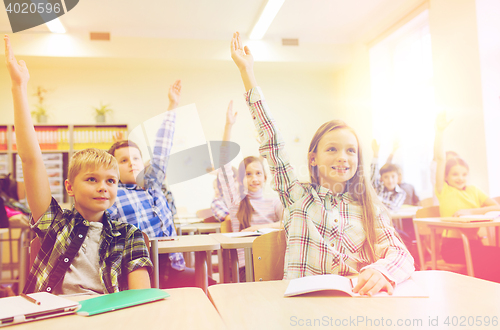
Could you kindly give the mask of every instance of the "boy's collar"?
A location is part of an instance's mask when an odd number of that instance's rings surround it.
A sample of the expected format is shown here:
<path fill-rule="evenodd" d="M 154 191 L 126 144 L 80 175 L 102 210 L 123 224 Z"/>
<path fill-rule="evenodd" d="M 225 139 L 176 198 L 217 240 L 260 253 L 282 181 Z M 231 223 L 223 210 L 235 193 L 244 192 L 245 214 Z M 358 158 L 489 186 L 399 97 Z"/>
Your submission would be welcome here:
<path fill-rule="evenodd" d="M 109 234 L 116 237 L 120 235 L 120 232 L 116 230 L 112 225 L 111 227 L 111 220 L 109 212 L 106 210 L 103 214 L 101 221 L 103 225 L 103 231 L 105 231 Z M 73 207 L 72 213 L 77 225 L 81 223 L 86 226 L 90 226 L 90 222 L 87 220 Z"/>

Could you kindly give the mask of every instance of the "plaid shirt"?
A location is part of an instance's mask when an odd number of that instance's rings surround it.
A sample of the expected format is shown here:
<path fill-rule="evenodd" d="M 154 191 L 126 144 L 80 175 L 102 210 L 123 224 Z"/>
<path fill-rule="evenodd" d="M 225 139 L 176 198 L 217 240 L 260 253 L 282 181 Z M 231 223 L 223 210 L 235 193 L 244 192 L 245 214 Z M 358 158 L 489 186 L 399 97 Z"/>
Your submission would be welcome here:
<path fill-rule="evenodd" d="M 406 192 L 397 184 L 394 191 L 389 191 L 380 180 L 380 176 L 379 171 L 377 158 L 374 158 L 371 165 L 371 180 L 376 192 L 380 199 L 383 204 L 390 210 L 395 211 L 400 209 L 404 202 L 406 198 Z"/>
<path fill-rule="evenodd" d="M 222 197 L 214 197 L 211 204 L 211 208 L 213 216 L 220 222 L 224 221 L 227 216 L 229 215 L 229 211 Z"/>
<path fill-rule="evenodd" d="M 175 127 L 175 111 L 167 111 L 163 121 L 157 133 L 151 163 L 147 168 L 144 174 L 144 189 L 136 184 L 124 184 L 120 182 L 118 186 L 117 198 L 113 206 L 108 209 L 112 219 L 134 225 L 151 237 L 176 236 L 176 231 L 174 226 L 172 212 L 168 206 L 168 202 L 162 190 L 162 184 L 165 180 L 168 160 L 172 146 Z M 185 264 L 182 253 L 170 253 L 169 256 L 173 268 L 179 270 L 184 270 Z"/>
<path fill-rule="evenodd" d="M 102 220 L 103 228 L 101 235 L 99 270 L 100 278 L 105 293 L 111 293 L 126 290 L 128 286 L 128 273 L 143 267 L 148 267 L 148 271 L 152 272 L 152 264 L 141 232 L 134 226 L 109 220 L 109 214 L 105 212 Z M 53 197 L 50 206 L 37 223 L 31 226 L 39 238 L 42 246 L 35 260 L 28 277 L 25 292 L 51 291 L 48 286 L 50 276 L 59 259 L 65 252 L 76 235 L 74 230 L 78 226 L 89 226 L 89 222 L 82 217 L 76 210 L 62 210 L 56 200 Z"/>
<path fill-rule="evenodd" d="M 376 261 L 371 263 L 368 256 L 368 248 L 362 224 L 362 208 L 348 192 L 334 196 L 330 190 L 320 186 L 315 187 L 309 183 L 299 183 L 284 151 L 284 143 L 280 134 L 268 109 L 260 88 L 256 87 L 246 94 L 247 102 L 253 119 L 262 142 L 260 152 L 268 161 L 273 178 L 272 187 L 277 191 L 286 210 L 284 224 L 287 237 L 287 246 L 285 258 L 285 279 L 291 279 L 311 275 L 326 274 L 353 275 L 367 268 L 373 268 L 379 271 L 392 281 L 398 283 L 408 278 L 414 270 L 413 259 L 403 244 L 397 237 L 388 217 L 379 212 L 375 220 L 375 232 L 378 238 L 374 247 Z"/>

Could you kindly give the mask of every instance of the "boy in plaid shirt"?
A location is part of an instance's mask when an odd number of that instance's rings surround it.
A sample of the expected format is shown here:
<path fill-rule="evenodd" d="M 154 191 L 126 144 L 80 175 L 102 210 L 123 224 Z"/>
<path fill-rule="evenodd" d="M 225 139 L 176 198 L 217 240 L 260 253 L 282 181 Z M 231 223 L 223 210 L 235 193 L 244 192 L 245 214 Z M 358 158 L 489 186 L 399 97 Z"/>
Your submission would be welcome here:
<path fill-rule="evenodd" d="M 24 61 L 17 62 L 11 49 L 9 37 L 4 36 L 7 68 L 11 75 L 15 125 L 18 151 L 22 161 L 27 198 L 32 214 L 29 222 L 41 241 L 41 248 L 30 271 L 24 293 L 43 291 L 59 294 L 97 294 L 117 292 L 121 290 L 150 288 L 149 272 L 152 266 L 142 234 L 135 226 L 111 222 L 106 209 L 115 201 L 119 174 L 116 160 L 105 152 L 97 149 L 86 149 L 75 154 L 70 161 L 68 178 L 65 182 L 67 193 L 75 199 L 74 210 L 62 210 L 51 194 L 48 178 L 30 115 L 27 96 L 27 88 L 29 73 Z"/>

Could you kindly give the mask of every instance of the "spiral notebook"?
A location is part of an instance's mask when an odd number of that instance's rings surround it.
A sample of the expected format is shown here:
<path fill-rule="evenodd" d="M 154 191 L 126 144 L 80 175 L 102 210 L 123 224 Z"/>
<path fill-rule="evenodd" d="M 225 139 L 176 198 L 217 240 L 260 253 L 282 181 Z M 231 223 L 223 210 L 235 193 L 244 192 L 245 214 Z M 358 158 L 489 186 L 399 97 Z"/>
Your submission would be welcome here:
<path fill-rule="evenodd" d="M 20 296 L 8 297 L 0 299 L 0 327 L 18 323 L 33 321 L 67 314 L 74 313 L 80 306 L 79 302 L 77 302 L 64 298 L 45 292 L 40 292 L 27 295 L 31 298 L 31 301 Z"/>

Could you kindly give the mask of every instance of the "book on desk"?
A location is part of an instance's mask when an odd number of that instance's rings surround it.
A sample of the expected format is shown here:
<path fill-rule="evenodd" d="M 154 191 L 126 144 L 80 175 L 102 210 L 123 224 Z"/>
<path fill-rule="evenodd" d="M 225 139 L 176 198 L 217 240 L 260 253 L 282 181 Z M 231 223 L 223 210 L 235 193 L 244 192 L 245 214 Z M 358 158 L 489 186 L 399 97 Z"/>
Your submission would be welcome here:
<path fill-rule="evenodd" d="M 352 297 L 368 297 L 355 292 L 354 294 L 353 289 L 357 283 L 358 277 L 347 277 L 331 274 L 308 276 L 290 280 L 289 284 L 284 294 L 285 297 L 290 297 L 297 296 L 308 293 L 323 291 L 335 291 L 345 293 Z M 396 286 L 391 296 L 386 292 L 380 292 L 372 296 L 375 297 L 428 297 L 427 293 L 411 278 L 397 285 Z"/>

